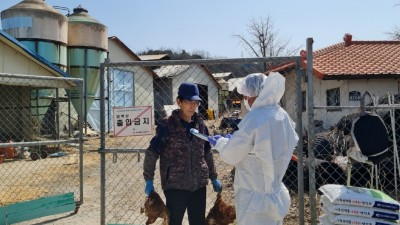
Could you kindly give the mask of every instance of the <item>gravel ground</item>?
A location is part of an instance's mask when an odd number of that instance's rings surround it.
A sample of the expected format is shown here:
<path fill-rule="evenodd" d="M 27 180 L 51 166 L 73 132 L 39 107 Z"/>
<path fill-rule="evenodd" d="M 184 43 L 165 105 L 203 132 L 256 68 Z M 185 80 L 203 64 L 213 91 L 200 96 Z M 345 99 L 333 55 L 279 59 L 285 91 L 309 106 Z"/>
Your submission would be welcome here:
<path fill-rule="evenodd" d="M 99 138 L 90 138 L 85 142 L 84 165 L 84 182 L 83 203 L 80 207 L 78 213 L 64 213 L 19 223 L 21 225 L 38 225 L 51 224 L 64 225 L 81 224 L 85 225 L 100 224 L 100 156 L 97 152 Z M 128 185 L 122 180 L 127 178 L 131 173 L 123 174 L 116 176 L 107 173 L 107 179 L 113 181 L 107 182 L 106 201 L 107 208 L 106 212 L 107 215 L 106 222 L 112 221 L 116 221 L 116 218 L 122 218 L 129 217 L 130 221 L 135 217 L 134 222 L 129 224 L 144 224 L 146 218 L 139 213 L 139 208 L 144 202 L 144 197 L 142 180 L 130 188 L 124 188 Z M 228 203 L 233 204 L 234 196 L 230 171 L 229 167 L 222 166 L 220 161 L 216 158 L 216 162 L 220 179 L 224 185 L 223 197 Z M 298 217 L 297 196 L 292 195 L 292 204 L 289 215 L 285 219 L 284 225 L 294 225 L 298 224 Z M 208 203 L 208 209 L 212 207 L 214 201 L 216 196 L 209 185 L 208 190 L 209 196 Z M 132 171 L 137 167 L 139 172 L 134 175 L 135 179 L 141 179 L 141 165 L 135 165 L 133 168 L 130 164 L 130 170 Z M 309 205 L 308 196 L 305 196 L 306 212 L 306 223 L 309 224 Z M 109 163 L 107 168 L 110 169 L 118 164 Z M 118 162 L 123 163 L 125 158 L 118 156 Z M 68 157 L 77 158 L 77 155 L 70 154 Z M 135 158 L 129 158 L 129 162 L 135 161 Z M 160 219 L 154 224 L 162 224 Z M 112 161 L 112 156 L 106 159 Z M 43 162 L 45 162 L 51 159 L 44 159 Z M 46 167 L 44 167 L 39 170 L 46 170 Z M 122 164 L 124 169 L 127 165 Z M 125 205 L 131 203 L 130 207 Z M 53 182 L 57 183 L 57 178 Z M 118 186 L 120 184 L 124 185 L 122 187 Z M 107 211 L 113 209 L 116 211 Z M 132 176 L 127 179 L 132 179 Z M 155 185 L 157 190 L 157 183 Z"/>
<path fill-rule="evenodd" d="M 62 225 L 89 225 L 100 224 L 100 190 L 99 186 L 100 182 L 100 172 L 99 153 L 91 152 L 84 154 L 84 182 L 83 203 L 80 207 L 77 213 L 64 213 L 40 218 L 24 222 L 18 223 L 16 224 L 23 225 L 43 225 L 47 224 Z"/>

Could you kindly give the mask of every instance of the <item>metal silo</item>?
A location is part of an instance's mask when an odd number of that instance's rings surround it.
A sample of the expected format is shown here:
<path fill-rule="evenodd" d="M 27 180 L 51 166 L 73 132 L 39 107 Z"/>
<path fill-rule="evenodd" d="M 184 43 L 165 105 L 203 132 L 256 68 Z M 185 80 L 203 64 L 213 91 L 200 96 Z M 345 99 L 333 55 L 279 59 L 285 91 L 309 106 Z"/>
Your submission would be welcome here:
<path fill-rule="evenodd" d="M 1 17 L 2 29 L 22 43 L 26 47 L 39 55 L 65 72 L 67 69 L 67 49 L 68 27 L 68 22 L 67 17 L 59 12 L 51 6 L 46 4 L 44 0 L 24 0 L 19 3 L 1 12 Z M 56 97 L 56 91 L 53 89 L 46 89 L 34 90 L 31 91 L 31 116 L 37 118 L 41 121 L 51 105 L 51 103 Z"/>
<path fill-rule="evenodd" d="M 85 92 L 86 100 L 84 103 L 84 116 L 86 122 L 86 116 L 94 100 L 95 95 L 99 87 L 100 75 L 100 65 L 107 56 L 108 44 L 108 28 L 92 17 L 87 13 L 89 11 L 79 6 L 73 9 L 73 14 L 68 16 L 68 51 L 69 55 L 68 72 L 71 77 L 82 78 L 85 80 Z M 78 96 L 77 89 L 71 91 L 72 102 L 75 108 L 78 112 L 79 103 L 76 101 Z"/>
<path fill-rule="evenodd" d="M 67 65 L 67 50 L 68 24 L 67 17 L 63 15 L 42 0 L 25 0 L 1 12 L 2 29 L 9 34 L 17 39 L 27 47 L 58 67 L 65 72 Z"/>

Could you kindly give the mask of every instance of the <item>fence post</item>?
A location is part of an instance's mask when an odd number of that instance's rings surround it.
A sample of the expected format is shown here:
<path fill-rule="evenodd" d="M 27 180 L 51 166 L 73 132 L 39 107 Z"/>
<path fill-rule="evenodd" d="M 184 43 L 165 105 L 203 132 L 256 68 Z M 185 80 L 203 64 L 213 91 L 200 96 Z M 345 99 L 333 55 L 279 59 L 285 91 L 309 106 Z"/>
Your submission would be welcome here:
<path fill-rule="evenodd" d="M 307 93 L 308 101 L 307 105 L 308 119 L 308 142 L 309 176 L 309 189 L 310 201 L 311 225 L 317 225 L 317 213 L 316 206 L 315 173 L 315 163 L 314 150 L 313 152 L 314 146 L 314 112 L 313 91 L 314 93 L 313 86 L 313 47 L 312 49 L 313 39 L 311 38 L 307 38 L 307 68 L 308 88 Z"/>
<path fill-rule="evenodd" d="M 301 58 L 297 58 L 295 64 L 296 62 L 296 72 L 295 70 L 296 78 L 296 118 L 296 127 L 297 133 L 299 137 L 299 141 L 297 145 L 298 165 L 297 173 L 298 177 L 298 200 L 299 204 L 298 209 L 299 214 L 298 217 L 299 221 L 299 225 L 304 225 L 304 187 L 304 183 L 303 162 L 303 147 L 303 134 L 302 111 L 303 106 L 302 101 L 302 89 L 301 85 L 302 79 L 302 75 L 303 75 L 301 67 Z"/>
<path fill-rule="evenodd" d="M 105 67 L 106 69 L 105 63 L 110 63 L 108 58 L 106 58 L 104 63 L 101 64 L 100 69 L 100 132 L 100 145 L 99 152 L 101 156 L 100 165 L 101 163 L 100 174 L 100 223 L 101 225 L 105 225 L 105 216 L 106 218 L 105 211 L 105 140 L 106 131 L 105 126 L 105 92 L 104 94 L 105 86 L 104 84 L 105 80 Z"/>

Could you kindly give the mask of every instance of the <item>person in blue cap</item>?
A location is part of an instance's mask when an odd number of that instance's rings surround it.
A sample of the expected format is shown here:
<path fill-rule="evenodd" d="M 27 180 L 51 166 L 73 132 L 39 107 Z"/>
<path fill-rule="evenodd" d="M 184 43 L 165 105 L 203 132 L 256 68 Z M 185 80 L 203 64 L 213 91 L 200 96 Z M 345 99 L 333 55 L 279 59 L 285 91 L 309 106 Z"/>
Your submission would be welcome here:
<path fill-rule="evenodd" d="M 169 225 L 181 225 L 184 215 L 187 209 L 189 225 L 205 225 L 206 203 L 206 187 L 210 178 L 215 192 L 221 192 L 222 186 L 220 182 L 217 178 L 217 175 L 210 143 L 194 136 L 190 132 L 191 128 L 197 129 L 199 132 L 208 136 L 209 132 L 203 120 L 201 115 L 196 112 L 201 101 L 198 88 L 196 84 L 185 82 L 179 86 L 176 103 L 180 108 L 173 111 L 171 115 L 163 119 L 157 127 L 155 136 L 151 139 L 150 144 L 145 154 L 143 175 L 145 180 L 145 192 L 148 197 L 154 189 L 153 183 L 157 160 L 160 159 L 159 165 L 161 184 L 166 200 L 166 206 L 170 212 L 170 221 Z"/>

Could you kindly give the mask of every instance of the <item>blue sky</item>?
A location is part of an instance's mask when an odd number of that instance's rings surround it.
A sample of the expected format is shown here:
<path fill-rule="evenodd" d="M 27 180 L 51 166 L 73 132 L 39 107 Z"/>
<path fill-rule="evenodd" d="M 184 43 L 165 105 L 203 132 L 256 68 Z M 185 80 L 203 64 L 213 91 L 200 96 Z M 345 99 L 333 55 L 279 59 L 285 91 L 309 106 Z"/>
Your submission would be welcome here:
<path fill-rule="evenodd" d="M 67 7 L 71 10 L 79 5 L 87 9 L 92 17 L 98 20 L 109 28 L 109 36 L 116 36 L 136 53 L 148 49 L 166 49 L 207 52 L 213 57 L 222 57 L 233 58 L 250 56 L 233 34 L 247 34 L 247 29 L 250 19 L 270 16 L 281 38 L 289 39 L 291 48 L 299 47 L 305 49 L 307 38 L 311 37 L 314 41 L 314 50 L 326 47 L 341 42 L 345 33 L 353 34 L 353 40 L 386 40 L 390 38 L 387 32 L 393 31 L 396 26 L 400 26 L 400 0 L 387 0 L 383 1 L 371 0 L 337 0 L 333 1 L 315 0 L 298 1 L 292 0 L 269 1 L 265 0 L 202 0 L 198 1 L 178 0 L 115 0 L 111 1 L 101 0 L 45 0 L 48 5 Z M 0 5 L 0 11 L 21 2 L 18 0 L 1 0 Z"/>

